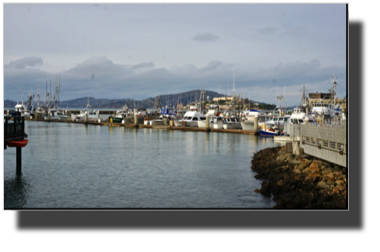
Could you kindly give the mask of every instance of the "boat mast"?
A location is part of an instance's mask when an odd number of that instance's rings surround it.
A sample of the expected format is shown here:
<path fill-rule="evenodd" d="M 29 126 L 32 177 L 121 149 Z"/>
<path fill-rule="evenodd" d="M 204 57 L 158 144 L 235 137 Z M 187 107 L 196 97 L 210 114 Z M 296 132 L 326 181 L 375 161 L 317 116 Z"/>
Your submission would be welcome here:
<path fill-rule="evenodd" d="M 37 94 L 37 109 L 40 110 L 40 92 L 39 85 L 38 83 Z"/>
<path fill-rule="evenodd" d="M 334 73 L 332 77 L 333 84 L 334 98 L 334 108 L 335 110 L 336 96 L 336 87 L 337 83 L 336 79 L 335 70 Z"/>
<path fill-rule="evenodd" d="M 60 87 L 60 76 L 59 74 L 59 78 L 58 89 L 58 106 L 57 111 L 59 108 L 59 101 Z"/>

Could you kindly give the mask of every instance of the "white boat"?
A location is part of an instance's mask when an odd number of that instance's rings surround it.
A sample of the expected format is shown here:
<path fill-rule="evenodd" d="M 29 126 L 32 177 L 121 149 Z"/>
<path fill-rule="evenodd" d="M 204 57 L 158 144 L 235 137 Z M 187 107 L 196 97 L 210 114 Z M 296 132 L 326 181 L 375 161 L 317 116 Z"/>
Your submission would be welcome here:
<path fill-rule="evenodd" d="M 197 111 L 190 111 L 186 112 L 183 118 L 184 119 L 182 119 L 178 121 L 181 126 L 192 127 L 198 127 L 198 121 L 204 121 L 206 120 L 206 116 L 205 115 L 200 113 Z"/>
<path fill-rule="evenodd" d="M 270 120 L 266 122 L 266 125 L 270 127 L 276 128 L 283 129 L 284 125 L 284 123 L 288 123 L 288 121 L 290 117 L 291 116 L 283 116 L 279 117 L 274 117 Z"/>
<path fill-rule="evenodd" d="M 148 121 L 149 125 L 164 125 L 164 121 L 163 120 L 162 115 L 157 119 Z"/>
<path fill-rule="evenodd" d="M 258 128 L 260 128 L 264 125 L 269 121 L 271 120 L 271 116 L 266 114 L 260 114 L 258 117 Z"/>
<path fill-rule="evenodd" d="M 216 117 L 212 117 L 210 123 L 210 127 L 216 129 L 223 129 L 223 117 L 219 116 L 214 116 Z"/>
<path fill-rule="evenodd" d="M 246 110 L 243 115 L 245 118 L 245 120 L 241 122 L 242 129 L 248 131 L 253 131 L 254 129 L 254 118 L 259 116 L 259 111 L 253 109 L 248 112 Z"/>
<path fill-rule="evenodd" d="M 207 111 L 206 116 L 208 115 L 209 116 L 218 116 L 219 114 L 219 105 L 215 104 L 210 104 L 208 108 L 209 108 L 208 113 Z"/>
<path fill-rule="evenodd" d="M 175 115 L 171 115 L 163 114 L 164 115 L 159 115 L 161 116 L 157 119 L 148 121 L 150 123 L 147 125 L 165 125 L 164 119 L 166 118 L 166 119 L 170 121 L 171 120 L 175 121 L 176 120 L 176 116 Z"/>
<path fill-rule="evenodd" d="M 65 115 L 63 111 L 60 111 L 53 108 L 52 108 L 48 110 L 48 116 L 45 116 L 44 119 L 49 119 L 49 115 L 50 115 L 50 119 L 53 120 L 68 120 L 68 115 Z"/>
<path fill-rule="evenodd" d="M 313 121 L 313 117 L 309 115 L 308 115 L 301 109 L 297 107 L 296 107 L 293 112 L 288 121 L 290 125 L 291 124 L 305 124 L 306 119 L 310 120 L 308 121 Z"/>
<path fill-rule="evenodd" d="M 231 117 L 227 118 L 224 118 L 223 127 L 222 125 L 223 129 L 242 129 L 241 123 L 239 122 L 238 122 L 237 118 Z"/>
<path fill-rule="evenodd" d="M 213 129 L 215 124 L 217 127 L 214 128 L 221 128 L 222 128 L 222 126 L 223 118 L 219 116 L 210 116 L 209 119 L 209 127 Z M 206 128 L 206 120 L 201 120 L 199 121 L 198 122 L 198 128 Z"/>
<path fill-rule="evenodd" d="M 311 113 L 313 113 L 317 115 L 327 115 L 334 116 L 335 112 L 335 109 L 333 104 L 324 103 L 320 102 L 316 102 L 318 103 L 312 103 L 312 106 Z"/>
<path fill-rule="evenodd" d="M 80 114 L 76 115 L 75 118 L 76 121 L 84 121 L 86 113 L 87 113 L 88 122 L 89 121 L 98 121 L 100 119 L 99 115 L 99 111 L 91 109 L 91 107 L 88 99 L 88 103 L 86 107 L 86 108 L 80 111 Z"/>
<path fill-rule="evenodd" d="M 27 106 L 23 104 L 23 101 L 22 104 L 19 104 L 17 101 L 17 104 L 15 106 L 15 112 L 17 112 L 21 113 L 21 116 L 25 116 L 26 117 L 30 116 L 30 112 L 28 111 Z"/>

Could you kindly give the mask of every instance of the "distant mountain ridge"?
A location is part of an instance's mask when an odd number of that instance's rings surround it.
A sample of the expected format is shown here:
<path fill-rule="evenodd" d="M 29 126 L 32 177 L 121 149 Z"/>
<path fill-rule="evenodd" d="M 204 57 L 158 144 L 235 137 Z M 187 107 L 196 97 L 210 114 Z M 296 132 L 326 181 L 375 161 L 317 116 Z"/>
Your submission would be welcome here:
<path fill-rule="evenodd" d="M 88 102 L 92 108 L 98 108 L 121 109 L 127 102 L 129 107 L 133 106 L 132 105 L 132 98 L 120 99 L 99 99 L 92 97 L 82 97 L 70 100 L 64 101 L 60 101 L 60 108 L 85 108 Z M 200 99 L 201 90 L 193 90 L 191 91 L 185 92 L 178 94 L 173 94 L 159 95 L 159 101 L 161 104 L 161 106 L 172 105 L 176 105 L 177 103 L 181 103 L 185 105 Z M 143 100 L 134 100 L 134 107 L 141 108 L 153 108 L 154 106 L 155 97 L 151 97 Z M 226 95 L 217 93 L 217 92 L 207 90 L 204 97 L 206 101 L 208 96 L 210 102 L 213 98 L 220 97 L 225 97 Z M 16 104 L 16 102 L 9 100 L 4 100 L 4 108 L 13 108 Z M 261 104 L 266 104 L 261 102 L 257 102 Z"/>

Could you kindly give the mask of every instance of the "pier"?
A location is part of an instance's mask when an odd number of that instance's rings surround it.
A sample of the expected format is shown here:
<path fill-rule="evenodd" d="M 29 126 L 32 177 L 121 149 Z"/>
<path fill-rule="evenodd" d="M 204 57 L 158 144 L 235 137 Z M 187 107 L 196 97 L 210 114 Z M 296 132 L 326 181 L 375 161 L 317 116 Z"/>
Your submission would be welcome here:
<path fill-rule="evenodd" d="M 304 153 L 330 162 L 341 166 L 346 167 L 347 163 L 346 164 L 348 150 L 346 125 L 345 121 L 338 123 L 334 123 L 306 124 L 302 125 L 298 124 L 290 125 L 286 125 L 285 130 L 285 135 L 288 135 L 289 140 L 287 143 L 287 149 L 294 154 L 302 154 Z"/>

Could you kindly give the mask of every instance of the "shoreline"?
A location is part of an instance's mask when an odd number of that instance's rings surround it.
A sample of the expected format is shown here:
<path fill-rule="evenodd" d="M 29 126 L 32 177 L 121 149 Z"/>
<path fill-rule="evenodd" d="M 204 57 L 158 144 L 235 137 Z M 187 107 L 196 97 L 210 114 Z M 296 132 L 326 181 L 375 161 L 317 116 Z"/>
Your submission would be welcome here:
<path fill-rule="evenodd" d="M 306 154 L 296 155 L 286 152 L 286 146 L 278 147 L 264 149 L 254 154 L 251 163 L 251 167 L 252 171 L 256 172 L 255 178 L 263 180 L 260 189 L 256 189 L 255 192 L 260 193 L 268 197 L 272 197 L 276 204 L 273 208 L 299 209 L 348 209 L 347 200 L 347 168 L 320 159 Z"/>

